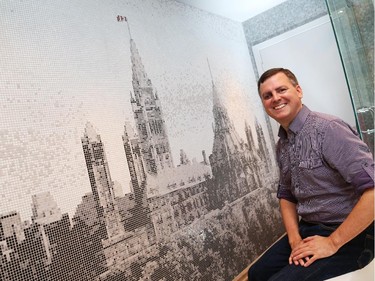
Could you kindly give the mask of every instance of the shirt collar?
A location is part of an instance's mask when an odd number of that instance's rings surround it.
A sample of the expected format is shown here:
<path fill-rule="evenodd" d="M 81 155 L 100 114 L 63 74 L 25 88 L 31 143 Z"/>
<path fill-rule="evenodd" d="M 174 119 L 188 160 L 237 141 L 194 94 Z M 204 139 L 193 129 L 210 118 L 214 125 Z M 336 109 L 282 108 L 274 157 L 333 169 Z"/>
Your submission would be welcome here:
<path fill-rule="evenodd" d="M 307 106 L 303 105 L 301 110 L 299 111 L 297 115 L 294 119 L 290 125 L 288 129 L 295 134 L 297 134 L 302 128 L 307 118 L 311 111 Z M 278 136 L 282 139 L 286 139 L 287 137 L 287 133 L 283 127 L 281 125 L 279 129 Z"/>

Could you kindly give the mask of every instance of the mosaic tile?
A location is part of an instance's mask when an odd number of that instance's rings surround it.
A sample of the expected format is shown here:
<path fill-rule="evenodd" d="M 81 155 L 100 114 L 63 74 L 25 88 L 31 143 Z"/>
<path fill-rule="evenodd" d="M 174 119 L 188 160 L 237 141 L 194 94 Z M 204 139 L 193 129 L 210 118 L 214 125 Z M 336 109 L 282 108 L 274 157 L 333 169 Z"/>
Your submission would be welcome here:
<path fill-rule="evenodd" d="M 270 137 L 255 87 L 255 80 L 241 24 L 197 10 L 173 1 L 154 0 L 140 1 L 106 1 L 84 0 L 74 3 L 18 0 L 4 2 L 1 21 L 6 31 L 0 34 L 1 47 L 0 96 L 3 116 L 0 129 L 0 179 L 2 202 L 0 209 L 0 280 L 231 280 L 238 274 L 283 232 L 275 194 L 277 174 Z"/>

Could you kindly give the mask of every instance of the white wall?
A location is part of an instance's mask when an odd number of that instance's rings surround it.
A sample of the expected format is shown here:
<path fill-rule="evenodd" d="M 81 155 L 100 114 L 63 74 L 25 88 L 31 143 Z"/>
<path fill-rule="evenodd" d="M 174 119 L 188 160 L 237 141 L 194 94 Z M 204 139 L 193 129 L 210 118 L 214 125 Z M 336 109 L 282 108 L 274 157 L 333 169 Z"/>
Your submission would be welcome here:
<path fill-rule="evenodd" d="M 350 97 L 345 78 L 344 73 L 331 24 L 328 16 L 324 16 L 318 19 L 283 34 L 279 35 L 257 45 L 253 46 L 253 50 L 259 75 L 270 68 L 277 67 L 282 67 L 290 69 L 297 77 L 304 93 L 303 102 L 312 110 L 318 111 L 338 116 L 354 127 L 355 123 L 354 112 L 352 108 Z M 278 124 L 273 120 L 271 122 L 275 139 L 277 139 Z"/>

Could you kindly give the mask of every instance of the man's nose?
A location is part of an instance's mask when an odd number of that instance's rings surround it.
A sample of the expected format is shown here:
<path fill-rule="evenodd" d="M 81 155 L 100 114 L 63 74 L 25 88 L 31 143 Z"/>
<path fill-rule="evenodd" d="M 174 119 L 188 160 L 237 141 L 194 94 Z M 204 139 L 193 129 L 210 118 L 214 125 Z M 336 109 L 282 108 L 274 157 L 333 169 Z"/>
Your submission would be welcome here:
<path fill-rule="evenodd" d="M 272 93 L 272 100 L 275 102 L 279 101 L 281 99 L 280 95 L 276 92 Z"/>

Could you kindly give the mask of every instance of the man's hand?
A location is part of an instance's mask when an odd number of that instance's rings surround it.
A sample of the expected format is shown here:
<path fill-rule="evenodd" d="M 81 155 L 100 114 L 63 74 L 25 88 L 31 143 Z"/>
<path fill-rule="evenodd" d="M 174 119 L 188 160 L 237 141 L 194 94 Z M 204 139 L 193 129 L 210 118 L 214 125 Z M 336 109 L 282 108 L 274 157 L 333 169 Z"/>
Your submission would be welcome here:
<path fill-rule="evenodd" d="M 312 264 L 316 260 L 331 256 L 338 251 L 330 237 L 325 237 L 316 235 L 314 236 L 308 237 L 304 239 L 294 247 L 292 247 L 292 251 L 289 260 L 290 265 L 292 262 L 296 265 L 300 264 L 301 265 L 307 267 Z"/>
<path fill-rule="evenodd" d="M 289 259 L 289 263 L 290 265 L 294 263 L 295 265 L 299 265 L 304 266 L 305 262 L 307 262 L 309 258 L 309 257 L 298 259 L 293 259 L 293 252 L 300 247 L 302 247 L 304 243 L 304 242 L 301 238 L 299 241 L 292 243 L 291 244 L 292 251 L 290 256 Z"/>

